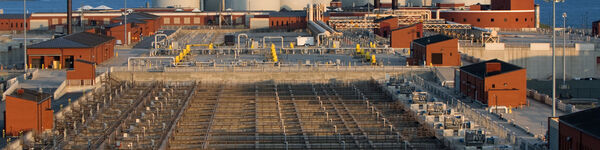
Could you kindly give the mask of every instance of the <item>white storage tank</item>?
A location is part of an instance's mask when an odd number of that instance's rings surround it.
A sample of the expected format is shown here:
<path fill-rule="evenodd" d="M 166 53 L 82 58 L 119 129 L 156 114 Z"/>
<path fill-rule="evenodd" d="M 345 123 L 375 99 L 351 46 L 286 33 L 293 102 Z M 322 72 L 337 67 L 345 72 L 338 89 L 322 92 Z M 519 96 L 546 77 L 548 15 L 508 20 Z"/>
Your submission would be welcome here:
<path fill-rule="evenodd" d="M 234 11 L 245 11 L 249 9 L 248 6 L 248 2 L 252 0 L 226 0 L 225 10 L 230 9 Z"/>
<path fill-rule="evenodd" d="M 479 3 L 480 4 L 489 4 L 491 3 L 490 0 L 432 0 L 432 4 L 435 5 L 438 3 L 447 4 L 459 4 L 463 3 L 466 6 L 474 5 Z"/>
<path fill-rule="evenodd" d="M 330 6 L 331 0 L 282 0 L 280 1 L 281 7 L 280 5 L 281 9 L 292 10 L 304 10 L 307 5 L 310 4 L 321 4 L 326 6 L 326 7 Z"/>
<path fill-rule="evenodd" d="M 345 7 L 353 7 L 353 6 L 355 7 L 364 6 L 368 4 L 368 3 L 372 3 L 371 1 L 373 0 L 341 0 L 342 2 L 342 6 Z"/>
<path fill-rule="evenodd" d="M 279 11 L 280 9 L 280 0 L 248 0 L 248 9 L 251 11 Z"/>
<path fill-rule="evenodd" d="M 152 7 L 157 8 L 173 7 L 180 8 L 200 8 L 200 0 L 152 0 Z"/>

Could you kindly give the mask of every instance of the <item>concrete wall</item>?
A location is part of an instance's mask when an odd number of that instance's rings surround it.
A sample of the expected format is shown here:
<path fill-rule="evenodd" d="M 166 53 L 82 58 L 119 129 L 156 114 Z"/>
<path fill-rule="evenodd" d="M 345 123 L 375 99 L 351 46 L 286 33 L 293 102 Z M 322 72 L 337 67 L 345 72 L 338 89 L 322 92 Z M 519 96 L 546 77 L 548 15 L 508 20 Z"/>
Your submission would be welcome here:
<path fill-rule="evenodd" d="M 540 50 L 533 51 L 528 48 L 507 48 L 504 50 L 493 50 L 495 51 L 486 50 L 481 47 L 461 47 L 460 51 L 464 54 L 485 60 L 489 60 L 495 58 L 523 67 L 527 69 L 527 79 L 538 79 L 542 80 L 549 79 L 552 73 L 552 51 L 548 50 L 544 51 Z M 596 50 L 592 51 L 576 51 L 575 48 L 566 48 L 566 66 L 567 78 L 582 77 L 600 77 L 599 71 L 599 66 L 595 60 L 600 56 L 600 51 Z M 557 50 L 557 77 L 562 79 L 562 72 L 563 68 L 562 61 L 562 48 Z"/>
<path fill-rule="evenodd" d="M 313 82 L 326 82 L 332 79 L 341 80 L 368 80 L 372 78 L 379 79 L 385 78 L 386 74 L 391 75 L 399 75 L 407 72 L 387 72 L 383 71 L 375 72 L 364 71 L 350 72 L 345 72 L 339 71 L 341 72 L 242 72 L 203 72 L 199 73 L 197 72 L 173 72 L 159 73 L 137 72 L 112 72 L 110 76 L 122 80 L 149 81 L 158 81 L 167 79 L 170 81 L 188 81 L 192 80 L 203 81 L 209 81 L 213 82 L 215 81 L 238 82 L 257 82 L 273 80 L 296 80 L 300 81 L 309 80 Z"/>

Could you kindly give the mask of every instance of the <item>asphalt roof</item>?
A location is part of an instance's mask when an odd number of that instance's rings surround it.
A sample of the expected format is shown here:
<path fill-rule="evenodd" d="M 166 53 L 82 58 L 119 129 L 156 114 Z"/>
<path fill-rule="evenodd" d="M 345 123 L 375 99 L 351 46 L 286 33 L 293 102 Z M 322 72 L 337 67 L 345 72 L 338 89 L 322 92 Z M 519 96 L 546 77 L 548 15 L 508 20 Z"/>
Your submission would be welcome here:
<path fill-rule="evenodd" d="M 378 23 L 389 19 L 396 18 L 393 16 L 388 16 L 386 17 L 385 17 L 377 19 L 374 20 L 374 23 Z"/>
<path fill-rule="evenodd" d="M 50 40 L 42 42 L 28 46 L 28 48 L 91 48 L 114 39 L 113 37 L 110 37 L 102 35 L 85 32 L 79 32 L 81 33 L 77 33 Z"/>
<path fill-rule="evenodd" d="M 50 94 L 37 91 L 28 89 L 18 89 L 10 95 L 9 96 L 22 99 L 36 102 L 40 103 L 50 99 L 51 96 L 52 98 L 52 95 Z M 19 94 L 19 90 L 23 90 L 23 94 Z"/>
<path fill-rule="evenodd" d="M 600 125 L 600 107 L 595 107 L 597 108 L 593 108 L 574 113 L 562 116 L 559 117 L 559 121 L 564 123 L 585 133 L 600 139 L 600 127 L 597 126 Z"/>
<path fill-rule="evenodd" d="M 0 19 L 23 19 L 24 15 L 23 17 L 23 14 L 0 14 Z M 28 14 L 27 17 L 28 18 L 32 15 L 30 14 Z"/>
<path fill-rule="evenodd" d="M 404 29 L 416 26 L 417 25 L 421 23 L 417 23 L 415 24 L 409 25 L 400 27 L 392 30 L 393 31 L 395 31 Z"/>
<path fill-rule="evenodd" d="M 96 63 L 89 61 L 81 59 L 77 59 L 74 61 L 83 62 L 81 63 L 93 64 L 91 65 L 95 64 L 96 64 Z"/>
<path fill-rule="evenodd" d="M 522 69 L 524 68 L 496 59 L 493 59 L 493 60 L 486 61 L 469 65 L 468 66 L 464 66 L 459 69 L 462 71 L 464 71 L 479 77 L 479 78 L 483 78 L 492 76 Z M 501 65 L 501 71 L 486 73 L 487 65 L 485 64 L 490 62 L 494 62 L 502 64 Z"/>
<path fill-rule="evenodd" d="M 414 40 L 413 42 L 417 43 L 421 45 L 426 46 L 430 44 L 436 43 L 453 39 L 452 37 L 447 36 L 439 34 L 433 36 L 425 37 L 418 39 Z"/>
<path fill-rule="evenodd" d="M 132 13 L 128 15 L 127 16 L 128 22 L 130 18 L 133 19 L 143 20 L 154 19 L 161 17 L 159 16 L 158 16 L 143 12 L 136 12 Z M 120 16 L 118 17 L 112 19 L 119 20 L 123 20 L 124 16 Z"/>
<path fill-rule="evenodd" d="M 304 11 L 283 11 L 279 12 L 273 12 L 269 13 L 269 16 L 274 17 L 306 17 L 307 13 Z"/>
<path fill-rule="evenodd" d="M 133 23 L 142 24 L 147 22 L 142 20 L 136 19 L 132 19 L 128 18 L 127 21 L 128 24 Z M 104 26 L 106 28 L 110 28 L 119 26 L 123 25 L 123 21 L 115 23 L 114 23 Z"/>

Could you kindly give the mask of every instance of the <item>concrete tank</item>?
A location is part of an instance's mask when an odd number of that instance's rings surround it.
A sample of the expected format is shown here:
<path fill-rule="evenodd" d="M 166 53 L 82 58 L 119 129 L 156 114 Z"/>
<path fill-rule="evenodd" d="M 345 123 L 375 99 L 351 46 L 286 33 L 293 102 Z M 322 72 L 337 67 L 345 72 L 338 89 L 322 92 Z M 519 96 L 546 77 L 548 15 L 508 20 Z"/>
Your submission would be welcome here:
<path fill-rule="evenodd" d="M 248 0 L 248 10 L 253 11 L 279 11 L 280 9 L 280 1 L 278 0 Z"/>
<path fill-rule="evenodd" d="M 200 0 L 152 0 L 152 7 L 157 8 L 173 7 L 188 8 L 200 8 Z"/>
<path fill-rule="evenodd" d="M 248 5 L 249 1 L 253 1 L 251 0 L 226 0 L 225 9 L 230 9 L 234 11 L 245 11 L 249 9 Z"/>
<path fill-rule="evenodd" d="M 220 0 L 205 0 L 204 3 L 204 10 L 207 11 L 218 11 L 220 7 Z"/>
<path fill-rule="evenodd" d="M 326 6 L 326 7 L 330 6 L 331 0 L 281 0 L 280 3 L 282 9 L 293 10 L 304 10 L 305 7 L 309 4 L 322 4 Z"/>
<path fill-rule="evenodd" d="M 432 4 L 435 5 L 438 3 L 447 4 L 460 4 L 462 3 L 466 5 L 467 6 L 478 4 L 478 3 L 483 4 L 489 4 L 491 3 L 490 0 L 432 0 Z"/>
<path fill-rule="evenodd" d="M 342 6 L 345 7 L 351 7 L 356 6 L 356 7 L 368 5 L 366 4 L 371 3 L 373 2 L 369 2 L 372 0 L 341 0 L 342 2 Z"/>

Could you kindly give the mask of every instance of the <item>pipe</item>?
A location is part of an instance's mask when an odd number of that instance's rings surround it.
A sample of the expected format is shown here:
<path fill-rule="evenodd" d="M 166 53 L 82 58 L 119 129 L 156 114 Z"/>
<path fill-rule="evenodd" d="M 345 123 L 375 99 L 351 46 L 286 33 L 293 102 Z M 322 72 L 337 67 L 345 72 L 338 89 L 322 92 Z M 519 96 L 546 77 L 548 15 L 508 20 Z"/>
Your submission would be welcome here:
<path fill-rule="evenodd" d="M 398 0 L 392 0 L 392 9 L 394 10 L 398 9 Z"/>
<path fill-rule="evenodd" d="M 265 36 L 267 37 L 263 37 L 263 48 L 265 48 L 266 44 L 265 46 L 266 39 L 281 39 L 281 48 L 284 48 L 284 38 L 281 36 Z"/>
<path fill-rule="evenodd" d="M 159 49 L 157 48 L 158 46 L 158 40 L 157 42 L 158 38 L 159 37 L 163 37 L 163 35 L 166 39 L 167 37 L 167 35 L 165 34 L 156 34 L 154 38 L 154 49 Z"/>
<path fill-rule="evenodd" d="M 130 69 L 131 65 L 131 60 L 136 59 L 171 59 L 174 64 L 175 60 L 175 57 L 129 57 L 127 63 L 128 61 L 128 69 Z"/>
<path fill-rule="evenodd" d="M 381 3 L 380 0 L 374 0 L 374 8 L 376 9 L 381 7 Z"/>
<path fill-rule="evenodd" d="M 67 10 L 68 8 L 67 13 L 67 34 L 72 34 L 72 0 L 67 0 Z"/>
<path fill-rule="evenodd" d="M 318 34 L 317 35 L 317 46 L 320 46 L 321 44 L 321 39 L 320 41 L 321 37 L 325 37 L 328 36 L 324 33 L 320 33 Z"/>
<path fill-rule="evenodd" d="M 240 38 L 241 36 L 245 36 L 247 40 L 249 38 L 247 34 L 241 33 L 243 34 L 238 34 L 238 43 L 236 47 L 237 47 L 238 50 L 240 47 Z"/>

